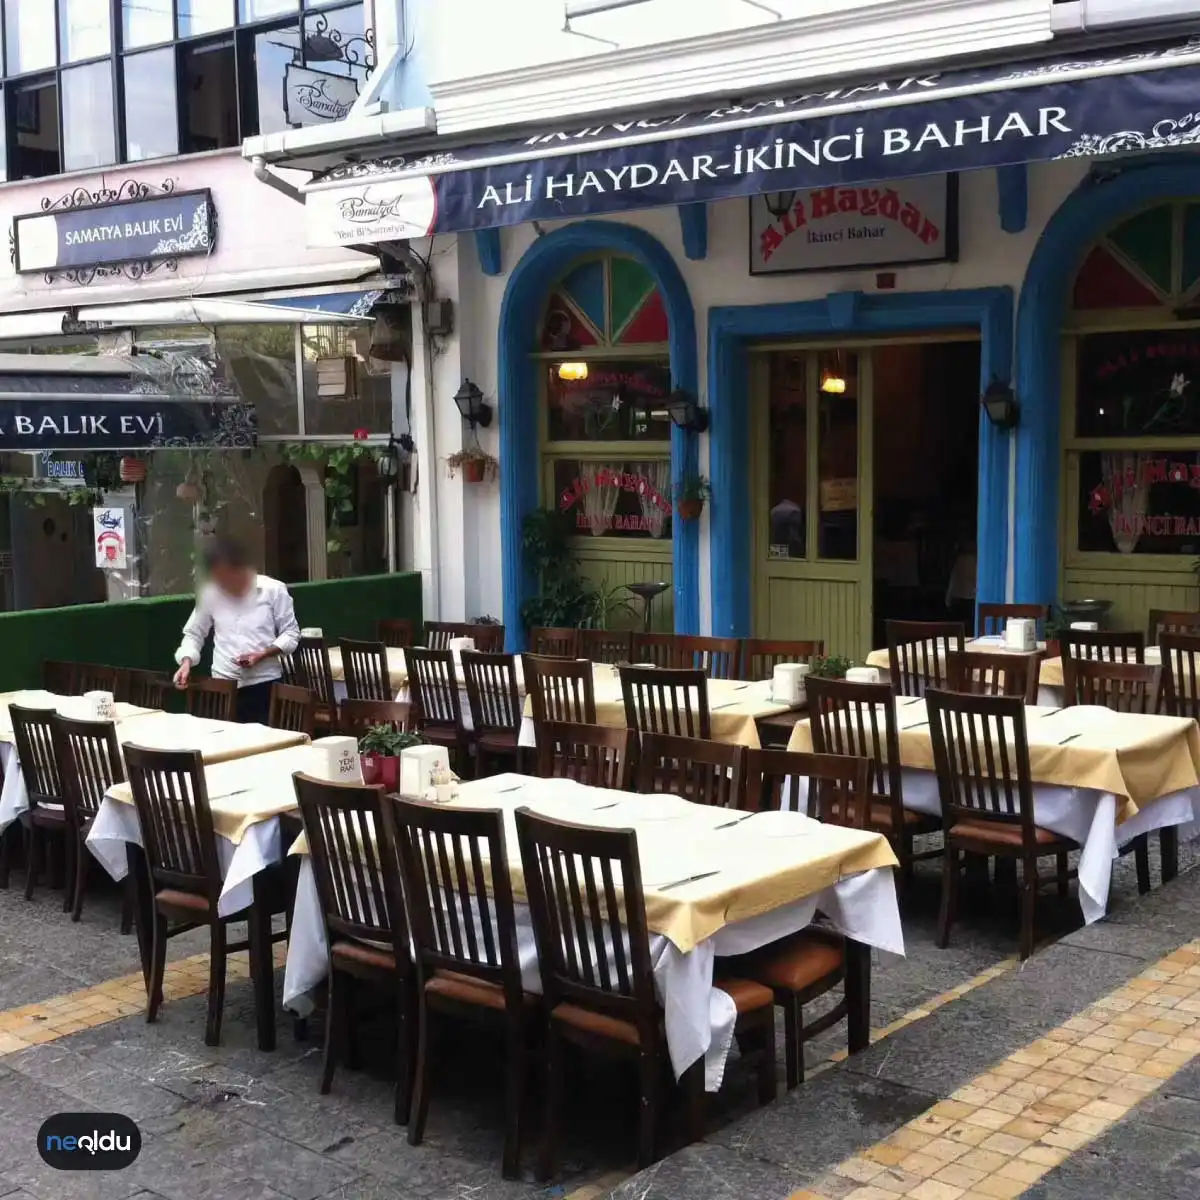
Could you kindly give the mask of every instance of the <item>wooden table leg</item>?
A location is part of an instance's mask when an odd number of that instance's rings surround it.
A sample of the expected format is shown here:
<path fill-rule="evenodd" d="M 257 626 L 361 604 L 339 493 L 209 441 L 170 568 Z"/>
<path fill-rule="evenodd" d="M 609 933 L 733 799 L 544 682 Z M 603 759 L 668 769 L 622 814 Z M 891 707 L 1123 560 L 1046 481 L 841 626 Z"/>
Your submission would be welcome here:
<path fill-rule="evenodd" d="M 249 950 L 259 1050 L 272 1051 L 276 1048 L 276 1033 L 274 1003 L 274 965 L 271 935 L 272 905 L 268 898 L 269 890 L 262 871 L 253 876 L 254 900 L 249 910 L 248 923 Z"/>
<path fill-rule="evenodd" d="M 871 947 L 848 938 L 845 942 L 846 963 L 845 990 L 847 1004 L 848 1042 L 849 1054 L 855 1054 L 866 1049 L 870 1045 L 871 979 Z"/>
<path fill-rule="evenodd" d="M 154 921 L 152 888 L 144 853 L 141 847 L 133 843 L 127 843 L 127 859 L 133 902 L 133 918 L 146 990 L 149 996 Z"/>
<path fill-rule="evenodd" d="M 1162 881 L 1164 884 L 1176 878 L 1178 874 L 1178 826 L 1169 826 L 1160 829 L 1160 848 Z"/>

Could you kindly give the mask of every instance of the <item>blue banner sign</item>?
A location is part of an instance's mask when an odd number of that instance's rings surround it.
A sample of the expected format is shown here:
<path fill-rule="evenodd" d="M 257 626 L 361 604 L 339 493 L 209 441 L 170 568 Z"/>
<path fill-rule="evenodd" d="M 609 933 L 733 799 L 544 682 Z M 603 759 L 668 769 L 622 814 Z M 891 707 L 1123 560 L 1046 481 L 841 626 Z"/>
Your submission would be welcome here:
<path fill-rule="evenodd" d="M 615 118 L 572 129 L 551 130 L 516 139 L 441 151 L 423 158 L 349 164 L 335 168 L 307 194 L 313 244 L 345 244 L 702 201 L 1084 156 L 1200 145 L 1200 37 L 1116 56 L 1060 58 L 940 74 L 933 73 L 671 115 Z"/>
<path fill-rule="evenodd" d="M 215 240 L 215 214 L 209 189 L 172 193 L 128 201 L 20 215 L 14 221 L 16 271 L 21 273 L 47 272 L 135 262 L 150 262 L 211 253 Z"/>

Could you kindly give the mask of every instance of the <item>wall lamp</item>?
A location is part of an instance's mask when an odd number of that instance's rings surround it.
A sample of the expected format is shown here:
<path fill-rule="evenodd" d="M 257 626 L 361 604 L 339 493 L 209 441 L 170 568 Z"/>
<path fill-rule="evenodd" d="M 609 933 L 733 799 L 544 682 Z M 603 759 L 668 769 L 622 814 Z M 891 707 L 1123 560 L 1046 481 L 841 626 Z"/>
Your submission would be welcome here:
<path fill-rule="evenodd" d="M 997 428 L 1003 430 L 1010 430 L 1018 426 L 1020 409 L 1011 386 L 996 378 L 987 388 L 982 398 L 981 403 L 991 423 Z"/>
<path fill-rule="evenodd" d="M 664 406 L 673 424 L 686 431 L 698 433 L 706 431 L 709 427 L 710 420 L 708 410 L 700 407 L 695 397 L 683 390 L 677 389 L 671 393 Z"/>
<path fill-rule="evenodd" d="M 480 425 L 486 427 L 491 424 L 493 414 L 491 406 L 485 402 L 482 391 L 473 383 L 468 378 L 464 378 L 463 382 L 454 397 L 454 401 L 462 417 L 473 429 Z"/>

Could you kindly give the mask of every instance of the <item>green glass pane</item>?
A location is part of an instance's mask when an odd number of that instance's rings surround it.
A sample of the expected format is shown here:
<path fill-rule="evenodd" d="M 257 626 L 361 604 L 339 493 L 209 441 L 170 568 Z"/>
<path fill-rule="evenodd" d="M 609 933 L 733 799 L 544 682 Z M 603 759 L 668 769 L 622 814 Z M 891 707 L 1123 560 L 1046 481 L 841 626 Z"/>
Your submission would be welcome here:
<path fill-rule="evenodd" d="M 1171 259 L 1173 224 L 1173 209 L 1169 206 L 1161 206 L 1142 213 L 1118 226 L 1108 235 L 1107 240 L 1121 250 L 1166 295 L 1172 294 Z"/>
<path fill-rule="evenodd" d="M 654 286 L 653 278 L 641 264 L 633 260 L 615 257 L 611 260 L 610 307 L 610 323 L 608 332 L 610 339 L 614 339 L 618 333 Z"/>
<path fill-rule="evenodd" d="M 1190 291 L 1195 284 L 1200 281 L 1200 205 L 1186 205 L 1184 216 L 1183 248 L 1182 257 L 1182 275 L 1183 291 Z"/>

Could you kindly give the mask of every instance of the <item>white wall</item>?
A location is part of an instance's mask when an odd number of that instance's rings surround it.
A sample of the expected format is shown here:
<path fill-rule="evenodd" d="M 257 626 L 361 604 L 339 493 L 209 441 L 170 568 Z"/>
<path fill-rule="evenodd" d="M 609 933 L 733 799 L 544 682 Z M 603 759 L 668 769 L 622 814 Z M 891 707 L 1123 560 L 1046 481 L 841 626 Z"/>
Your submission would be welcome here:
<path fill-rule="evenodd" d="M 739 199 L 709 205 L 709 256 L 701 261 L 688 261 L 683 252 L 677 210 L 671 207 L 648 210 L 618 218 L 654 233 L 669 250 L 684 274 L 695 307 L 702 397 L 706 395 L 707 315 L 710 307 L 810 300 L 838 291 L 875 291 L 875 270 L 837 274 L 802 274 L 767 278 L 748 275 L 748 203 Z M 1087 165 L 1082 159 L 1031 166 L 1029 220 L 1025 231 L 1011 236 L 1000 229 L 995 174 L 991 170 L 963 174 L 960 183 L 960 253 L 959 262 L 895 268 L 898 291 L 935 291 L 1008 285 L 1018 292 L 1037 239 L 1052 214 L 1083 177 Z M 502 230 L 504 276 L 487 277 L 480 272 L 472 237 L 435 239 L 432 247 L 439 295 L 456 288 L 457 320 L 453 343 L 438 361 L 437 421 L 438 455 L 442 459 L 461 443 L 461 425 L 451 398 L 465 372 L 494 403 L 497 384 L 497 330 L 507 276 L 537 236 L 531 224 Z M 486 612 L 501 614 L 499 490 L 495 484 L 464 487 L 459 480 L 447 480 L 443 461 L 439 465 L 439 499 L 453 515 L 450 527 L 443 526 L 438 547 L 443 580 L 455 580 L 443 597 L 444 619 Z M 709 628 L 709 571 L 701 569 L 701 629 Z M 497 453 L 496 425 L 481 435 L 485 448 Z M 701 563 L 708 562 L 707 513 L 701 531 Z M 702 469 L 707 470 L 708 438 L 701 436 Z"/>

